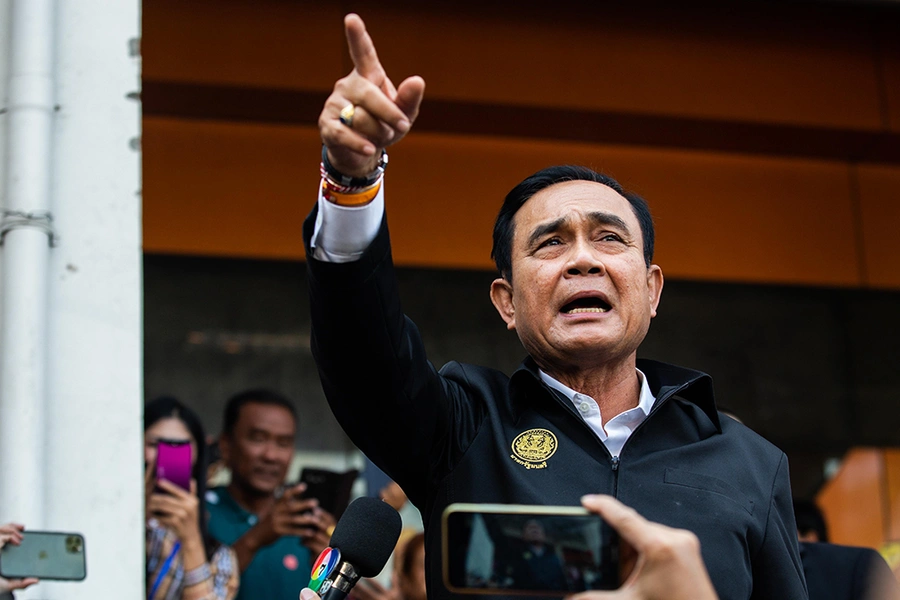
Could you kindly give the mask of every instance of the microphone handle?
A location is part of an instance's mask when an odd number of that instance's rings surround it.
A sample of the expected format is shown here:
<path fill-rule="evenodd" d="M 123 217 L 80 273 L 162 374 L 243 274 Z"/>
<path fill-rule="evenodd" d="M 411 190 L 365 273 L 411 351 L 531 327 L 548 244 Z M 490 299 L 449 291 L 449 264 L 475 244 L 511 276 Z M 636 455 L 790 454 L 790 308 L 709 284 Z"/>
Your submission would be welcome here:
<path fill-rule="evenodd" d="M 342 562 L 338 571 L 330 587 L 321 594 L 322 600 L 345 600 L 350 591 L 360 578 L 360 574 L 353 565 L 348 562 Z"/>
<path fill-rule="evenodd" d="M 344 600 L 347 598 L 349 591 L 343 591 L 336 587 L 332 586 L 321 596 L 322 600 Z"/>

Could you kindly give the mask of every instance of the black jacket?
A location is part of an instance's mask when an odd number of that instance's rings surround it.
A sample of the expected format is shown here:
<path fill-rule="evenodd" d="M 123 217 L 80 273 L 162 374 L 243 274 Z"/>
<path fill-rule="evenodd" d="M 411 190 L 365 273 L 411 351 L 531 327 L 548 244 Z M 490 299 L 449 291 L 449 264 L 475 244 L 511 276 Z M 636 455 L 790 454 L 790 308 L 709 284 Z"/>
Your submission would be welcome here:
<path fill-rule="evenodd" d="M 808 586 L 810 600 L 888 600 L 900 597 L 900 589 L 888 565 L 878 552 L 869 548 L 854 547 L 823 543 L 800 543 L 801 559 Z"/>
<path fill-rule="evenodd" d="M 733 419 L 718 416 L 714 403 L 711 378 L 703 373 L 651 361 L 638 362 L 657 400 L 648 418 L 632 433 L 617 462 L 568 401 L 542 383 L 530 358 L 511 377 L 489 368 L 451 362 L 438 371 L 428 362 L 417 327 L 402 313 L 392 262 L 386 223 L 360 260 L 340 265 L 314 260 L 309 244 L 315 221 L 315 209 L 304 225 L 311 300 L 312 348 L 326 396 L 336 417 L 355 444 L 402 487 L 422 513 L 426 528 L 427 582 L 431 599 L 452 597 L 442 583 L 440 525 L 442 510 L 452 502 L 472 502 L 577 505 L 583 493 L 611 493 L 650 520 L 696 532 L 701 542 L 703 555 L 720 600 L 801 600 L 807 597 L 798 551 L 786 456 L 781 451 Z M 537 437 L 523 443 L 520 435 L 536 429 Z"/>

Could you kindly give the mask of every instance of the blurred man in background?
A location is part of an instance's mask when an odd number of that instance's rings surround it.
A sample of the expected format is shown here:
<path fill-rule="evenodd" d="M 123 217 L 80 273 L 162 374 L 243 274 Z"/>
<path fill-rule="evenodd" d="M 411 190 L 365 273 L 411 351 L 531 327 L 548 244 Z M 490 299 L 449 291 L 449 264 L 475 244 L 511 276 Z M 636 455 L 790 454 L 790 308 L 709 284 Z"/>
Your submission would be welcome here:
<path fill-rule="evenodd" d="M 269 390 L 257 389 L 240 393 L 230 399 L 226 405 L 220 442 L 222 459 L 231 472 L 231 482 L 226 486 L 213 489 L 207 495 L 207 505 L 210 516 L 209 531 L 216 539 L 235 548 L 242 573 L 238 600 L 293 597 L 308 582 L 312 562 L 328 544 L 335 521 L 331 515 L 319 507 L 316 499 L 304 499 L 305 484 L 284 487 L 285 479 L 294 451 L 297 417 L 294 405 L 282 395 Z"/>
<path fill-rule="evenodd" d="M 886 562 L 879 553 L 872 549 L 829 544 L 827 525 L 822 512 L 813 501 L 796 501 L 794 507 L 800 544 L 800 553 L 808 588 L 810 600 L 900 600 L 900 587 Z"/>

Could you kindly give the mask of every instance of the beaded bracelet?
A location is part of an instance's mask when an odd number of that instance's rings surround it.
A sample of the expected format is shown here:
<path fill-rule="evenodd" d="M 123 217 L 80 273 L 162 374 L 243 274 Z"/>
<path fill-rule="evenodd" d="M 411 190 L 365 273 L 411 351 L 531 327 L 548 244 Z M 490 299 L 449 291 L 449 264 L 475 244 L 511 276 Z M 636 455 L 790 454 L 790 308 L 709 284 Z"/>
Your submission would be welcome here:
<path fill-rule="evenodd" d="M 203 564 L 189 571 L 186 571 L 183 578 L 183 587 L 190 587 L 204 582 L 208 580 L 213 576 L 207 563 L 203 563 Z"/>
<path fill-rule="evenodd" d="M 383 175 L 388 163 L 388 157 L 387 152 L 383 149 L 379 160 L 373 172 L 366 177 L 353 177 L 347 176 L 338 171 L 330 162 L 327 155 L 327 147 L 323 145 L 322 150 L 322 157 L 320 168 L 324 178 L 328 179 L 337 188 L 347 188 L 351 190 L 370 187 L 379 181 Z"/>

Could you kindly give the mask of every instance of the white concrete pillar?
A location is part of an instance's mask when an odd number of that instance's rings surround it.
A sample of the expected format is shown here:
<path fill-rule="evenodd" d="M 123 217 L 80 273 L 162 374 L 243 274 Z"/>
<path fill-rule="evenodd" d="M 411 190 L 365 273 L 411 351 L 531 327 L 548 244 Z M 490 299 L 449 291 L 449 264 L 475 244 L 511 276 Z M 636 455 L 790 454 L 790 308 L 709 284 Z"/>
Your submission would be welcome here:
<path fill-rule="evenodd" d="M 78 531 L 85 535 L 88 578 L 82 583 L 41 583 L 28 597 L 55 600 L 144 597 L 143 455 L 142 450 L 142 278 L 140 164 L 140 105 L 136 95 L 140 88 L 140 0 L 59 0 L 57 6 L 57 112 L 53 151 L 53 204 L 55 221 L 60 240 L 50 259 L 46 441 L 46 524 L 50 529 Z"/>
<path fill-rule="evenodd" d="M 8 104 L 7 88 L 11 6 L 11 0 L 0 0 L 0 107 L 6 108 Z M 7 112 L 3 110 L 0 114 L 0 190 L 5 190 L 6 152 L 7 128 Z M 3 312 L 3 274 L 2 259 L 0 259 L 0 316 Z M 0 211 L 4 210 L 5 194 L 0 191 Z M 2 322 L 0 322 L 0 328 L 2 328 Z"/>
<path fill-rule="evenodd" d="M 51 205 L 51 154 L 53 127 L 54 79 L 54 0 L 14 0 L 7 14 L 6 65 L 5 150 L 2 224 L 6 225 L 0 256 L 2 264 L 3 311 L 0 315 L 0 521 L 15 519 L 35 528 L 45 525 L 45 463 L 48 270 L 50 247 L 47 232 L 40 229 L 40 215 L 48 215 Z"/>

